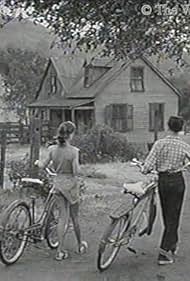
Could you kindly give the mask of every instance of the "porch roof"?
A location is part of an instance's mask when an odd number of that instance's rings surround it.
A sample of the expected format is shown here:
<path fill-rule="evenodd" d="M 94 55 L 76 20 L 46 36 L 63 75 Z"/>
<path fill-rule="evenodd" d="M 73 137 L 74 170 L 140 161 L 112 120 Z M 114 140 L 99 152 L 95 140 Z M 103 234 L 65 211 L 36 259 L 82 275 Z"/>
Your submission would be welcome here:
<path fill-rule="evenodd" d="M 43 100 L 39 100 L 30 104 L 29 105 L 30 109 L 32 107 L 44 108 L 42 107 L 55 108 L 72 108 L 83 105 L 93 102 L 93 99 L 72 99 L 57 97 L 53 97 L 55 98 L 51 98 Z"/>

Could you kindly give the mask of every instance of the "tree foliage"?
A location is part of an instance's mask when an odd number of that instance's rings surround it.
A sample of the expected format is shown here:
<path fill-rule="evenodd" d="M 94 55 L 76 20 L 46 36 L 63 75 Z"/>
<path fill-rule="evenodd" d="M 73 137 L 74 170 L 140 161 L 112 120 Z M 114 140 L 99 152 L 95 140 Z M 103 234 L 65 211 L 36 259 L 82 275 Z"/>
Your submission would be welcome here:
<path fill-rule="evenodd" d="M 37 91 L 43 74 L 46 62 L 46 59 L 41 57 L 36 53 L 31 52 L 26 50 L 16 49 L 9 48 L 9 49 L 4 51 L 0 51 L 0 59 L 2 63 L 8 65 L 9 69 L 9 72 L 2 72 L 2 76 L 4 77 L 5 87 L 6 90 L 2 97 L 8 109 L 15 111 L 21 119 L 24 119 L 26 110 L 28 104 L 34 100 Z"/>
<path fill-rule="evenodd" d="M 76 43 L 76 47 L 83 46 L 88 50 L 95 48 L 100 45 L 103 46 L 103 55 L 108 55 L 113 54 L 118 58 L 125 57 L 128 55 L 135 56 L 143 53 L 156 54 L 166 53 L 171 57 L 175 57 L 177 61 L 182 57 L 184 50 L 189 51 L 190 45 L 190 7 L 189 0 L 174 0 L 166 1 L 156 0 L 84 0 L 5 0 L 7 6 L 12 11 L 19 8 L 23 9 L 37 22 L 43 22 L 57 34 L 64 44 L 70 44 L 74 40 Z"/>

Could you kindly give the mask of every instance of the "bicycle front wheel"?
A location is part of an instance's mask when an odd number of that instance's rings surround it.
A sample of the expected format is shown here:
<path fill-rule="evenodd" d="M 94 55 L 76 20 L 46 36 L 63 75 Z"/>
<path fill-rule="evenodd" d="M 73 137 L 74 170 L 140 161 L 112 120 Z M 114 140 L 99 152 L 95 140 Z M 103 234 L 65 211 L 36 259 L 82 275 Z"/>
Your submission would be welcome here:
<path fill-rule="evenodd" d="M 15 204 L 15 201 L 12 206 L 10 206 L 4 214 L 2 220 L 2 232 L 0 242 L 0 257 L 3 263 L 7 265 L 10 265 L 16 262 L 21 256 L 27 243 L 28 236 L 27 235 L 27 229 L 31 224 L 31 216 L 30 211 L 28 205 L 24 202 L 20 202 Z"/>
<path fill-rule="evenodd" d="M 104 271 L 105 270 L 112 264 L 118 253 L 122 244 L 123 236 L 128 225 L 128 218 L 126 216 L 116 219 L 112 219 L 112 220 L 105 232 L 100 242 L 99 248 L 98 251 L 97 266 L 100 271 Z"/>

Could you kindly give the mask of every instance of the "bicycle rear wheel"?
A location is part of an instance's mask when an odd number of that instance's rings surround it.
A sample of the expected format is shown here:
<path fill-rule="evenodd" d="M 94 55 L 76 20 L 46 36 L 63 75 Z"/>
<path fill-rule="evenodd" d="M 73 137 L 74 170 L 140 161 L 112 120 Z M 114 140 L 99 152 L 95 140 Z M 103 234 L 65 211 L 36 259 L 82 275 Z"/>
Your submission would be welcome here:
<path fill-rule="evenodd" d="M 97 266 L 100 271 L 104 271 L 105 270 L 112 264 L 118 253 L 120 249 L 122 243 L 122 239 L 126 229 L 128 226 L 128 217 L 124 216 L 118 219 L 112 219 L 112 220 L 105 232 L 100 242 L 99 248 L 98 251 Z"/>
<path fill-rule="evenodd" d="M 26 229 L 31 225 L 31 216 L 30 211 L 28 205 L 24 202 L 20 202 L 15 204 L 15 201 L 5 212 L 2 219 L 2 233 L 0 241 L 0 257 L 3 263 L 7 265 L 10 265 L 16 262 L 21 256 L 27 243 L 28 238 Z"/>

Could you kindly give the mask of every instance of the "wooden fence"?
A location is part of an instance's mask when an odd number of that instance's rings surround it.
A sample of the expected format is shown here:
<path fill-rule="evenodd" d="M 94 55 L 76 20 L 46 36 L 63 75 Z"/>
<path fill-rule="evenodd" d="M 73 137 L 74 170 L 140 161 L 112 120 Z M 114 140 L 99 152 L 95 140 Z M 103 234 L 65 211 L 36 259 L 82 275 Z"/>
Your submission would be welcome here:
<path fill-rule="evenodd" d="M 29 144 L 30 142 L 30 125 L 25 125 L 19 122 L 9 122 L 3 123 L 5 122 L 0 122 L 0 139 L 2 138 L 4 129 L 6 132 L 7 140 L 7 144 L 16 143 L 25 144 Z M 49 128 L 49 124 L 47 123 L 43 123 L 40 127 L 41 143 L 45 143 L 50 139 Z"/>
<path fill-rule="evenodd" d="M 38 168 L 34 165 L 35 161 L 35 160 L 39 159 L 40 146 L 41 142 L 41 132 L 46 134 L 49 132 L 48 128 L 44 123 L 43 127 L 41 124 L 41 120 L 35 117 L 31 119 L 31 123 L 30 126 L 26 126 L 20 123 L 12 123 L 8 122 L 4 123 L 0 123 L 0 187 L 3 188 L 4 186 L 4 173 L 6 161 L 6 148 L 8 143 L 18 143 L 16 142 L 23 143 L 29 140 L 30 144 L 30 176 L 33 177 L 37 177 L 38 175 Z M 43 139 L 45 137 L 46 140 L 47 135 L 43 135 Z M 24 138 L 26 134 L 27 138 Z"/>

